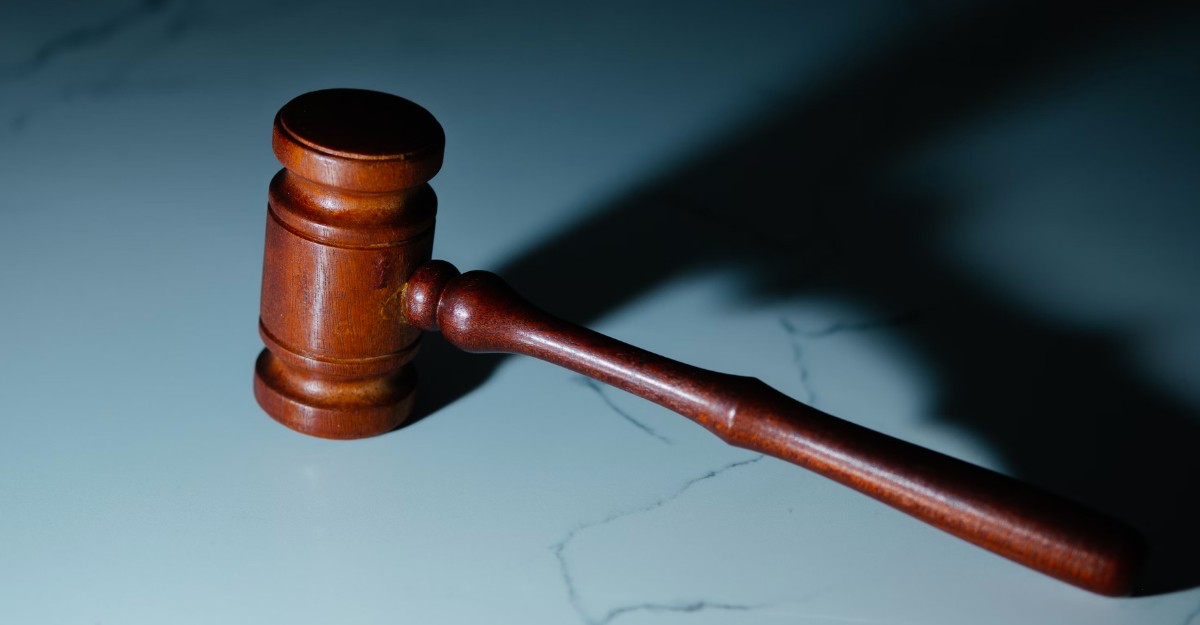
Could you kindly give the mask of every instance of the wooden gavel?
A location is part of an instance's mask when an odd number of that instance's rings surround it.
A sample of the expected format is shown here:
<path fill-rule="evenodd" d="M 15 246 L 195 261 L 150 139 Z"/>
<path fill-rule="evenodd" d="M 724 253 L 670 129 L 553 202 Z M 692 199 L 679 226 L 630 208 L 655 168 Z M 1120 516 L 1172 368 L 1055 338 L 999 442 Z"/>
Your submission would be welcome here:
<path fill-rule="evenodd" d="M 787 397 L 758 380 L 700 369 L 648 352 L 556 318 L 529 305 L 492 273 L 473 271 L 460 275 L 452 265 L 431 259 L 436 198 L 428 182 L 441 168 L 445 139 L 441 126 L 427 110 L 403 98 L 365 90 L 335 89 L 303 94 L 282 107 L 274 121 L 273 148 L 284 167 L 270 183 L 260 326 L 266 348 L 257 359 L 253 389 L 259 404 L 276 420 L 307 435 L 339 439 L 367 437 L 394 430 L 410 416 L 416 387 L 413 359 L 422 330 L 441 331 L 450 343 L 466 351 L 520 353 L 551 362 L 653 401 L 692 419 L 730 444 L 779 458 L 819 473 L 945 531 L 1030 568 L 1090 591 L 1113 596 L 1128 594 L 1146 548 L 1139 535 L 1128 526 L 1092 510 L 997 473 L 833 417 Z"/>

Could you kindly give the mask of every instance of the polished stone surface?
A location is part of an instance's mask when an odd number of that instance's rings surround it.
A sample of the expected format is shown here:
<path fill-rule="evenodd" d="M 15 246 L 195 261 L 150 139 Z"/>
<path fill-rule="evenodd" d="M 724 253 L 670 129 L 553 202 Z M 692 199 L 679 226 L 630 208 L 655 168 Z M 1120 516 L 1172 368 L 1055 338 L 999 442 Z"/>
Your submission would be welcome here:
<path fill-rule="evenodd" d="M 0 7 L 0 529 L 0 623 L 740 623 L 1200 624 L 1200 288 L 1200 175 L 1198 12 L 1151 2 L 1121 13 L 981 8 L 970 12 L 942 2 L 589 4 L 185 1 L 49 1 Z M 535 361 L 459 355 L 433 338 L 420 358 L 426 418 L 387 436 L 346 443 L 303 438 L 263 416 L 250 395 L 267 182 L 277 169 L 268 141 L 274 112 L 298 93 L 341 85 L 393 92 L 426 106 L 447 129 L 446 166 L 433 183 L 441 198 L 436 257 L 504 274 L 533 301 L 624 340 L 706 368 L 752 375 L 828 412 L 1040 484 L 1123 517 L 1146 530 L 1157 550 L 1141 598 L 1103 599 L 1029 572 L 802 470 L 723 445 L 691 423 L 640 400 Z"/>

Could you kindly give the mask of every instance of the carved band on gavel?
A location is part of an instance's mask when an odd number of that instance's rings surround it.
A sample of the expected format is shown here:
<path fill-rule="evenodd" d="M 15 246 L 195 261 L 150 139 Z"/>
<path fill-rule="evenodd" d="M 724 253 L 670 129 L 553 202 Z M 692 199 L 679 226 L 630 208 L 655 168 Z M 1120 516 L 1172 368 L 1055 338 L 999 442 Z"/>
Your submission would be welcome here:
<path fill-rule="evenodd" d="M 636 394 L 688 417 L 732 445 L 760 452 L 817 472 L 936 527 L 1025 566 L 1087 590 L 1108 595 L 1128 595 L 1146 548 L 1138 534 L 1121 522 L 1017 480 L 833 417 L 781 394 L 756 379 L 707 371 L 659 356 L 548 315 L 524 301 L 492 273 L 473 271 L 461 274 L 448 262 L 430 261 L 437 199 L 428 182 L 441 168 L 445 139 L 441 126 L 428 111 L 405 99 L 372 91 L 337 89 L 303 94 L 285 105 L 274 119 L 273 148 L 284 167 L 272 180 L 269 194 L 260 329 L 266 348 L 256 362 L 254 385 L 257 401 L 272 418 L 302 433 L 344 440 L 376 435 L 395 429 L 409 417 L 417 388 L 412 362 L 422 330 L 441 331 L 450 343 L 469 352 L 505 352 L 533 356 Z"/>

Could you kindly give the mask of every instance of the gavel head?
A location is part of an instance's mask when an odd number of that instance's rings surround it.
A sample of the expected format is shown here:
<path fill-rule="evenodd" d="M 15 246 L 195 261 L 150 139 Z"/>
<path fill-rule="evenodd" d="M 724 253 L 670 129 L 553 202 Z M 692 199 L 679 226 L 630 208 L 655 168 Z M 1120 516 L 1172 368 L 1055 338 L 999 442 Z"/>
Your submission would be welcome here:
<path fill-rule="evenodd" d="M 412 364 L 421 331 L 403 321 L 401 308 L 405 283 L 411 273 L 431 256 L 437 198 L 427 183 L 441 168 L 445 139 L 441 126 L 428 111 L 405 99 L 365 90 L 335 89 L 302 94 L 284 106 L 275 117 L 272 148 L 284 167 L 270 182 L 259 331 L 266 346 L 255 363 L 254 396 L 272 418 L 298 431 L 319 437 L 345 439 L 372 436 L 395 429 L 410 416 L 417 382 Z"/>

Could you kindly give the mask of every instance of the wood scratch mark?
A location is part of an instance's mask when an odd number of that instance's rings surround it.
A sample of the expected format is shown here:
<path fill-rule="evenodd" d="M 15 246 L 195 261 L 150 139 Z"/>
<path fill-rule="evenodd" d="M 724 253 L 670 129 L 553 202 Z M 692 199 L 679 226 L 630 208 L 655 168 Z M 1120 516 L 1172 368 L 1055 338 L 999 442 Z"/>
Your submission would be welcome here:
<path fill-rule="evenodd" d="M 381 319 L 389 321 L 395 319 L 399 319 L 401 315 L 396 312 L 402 304 L 403 299 L 407 286 L 407 281 L 394 291 L 381 303 L 379 312 Z"/>

